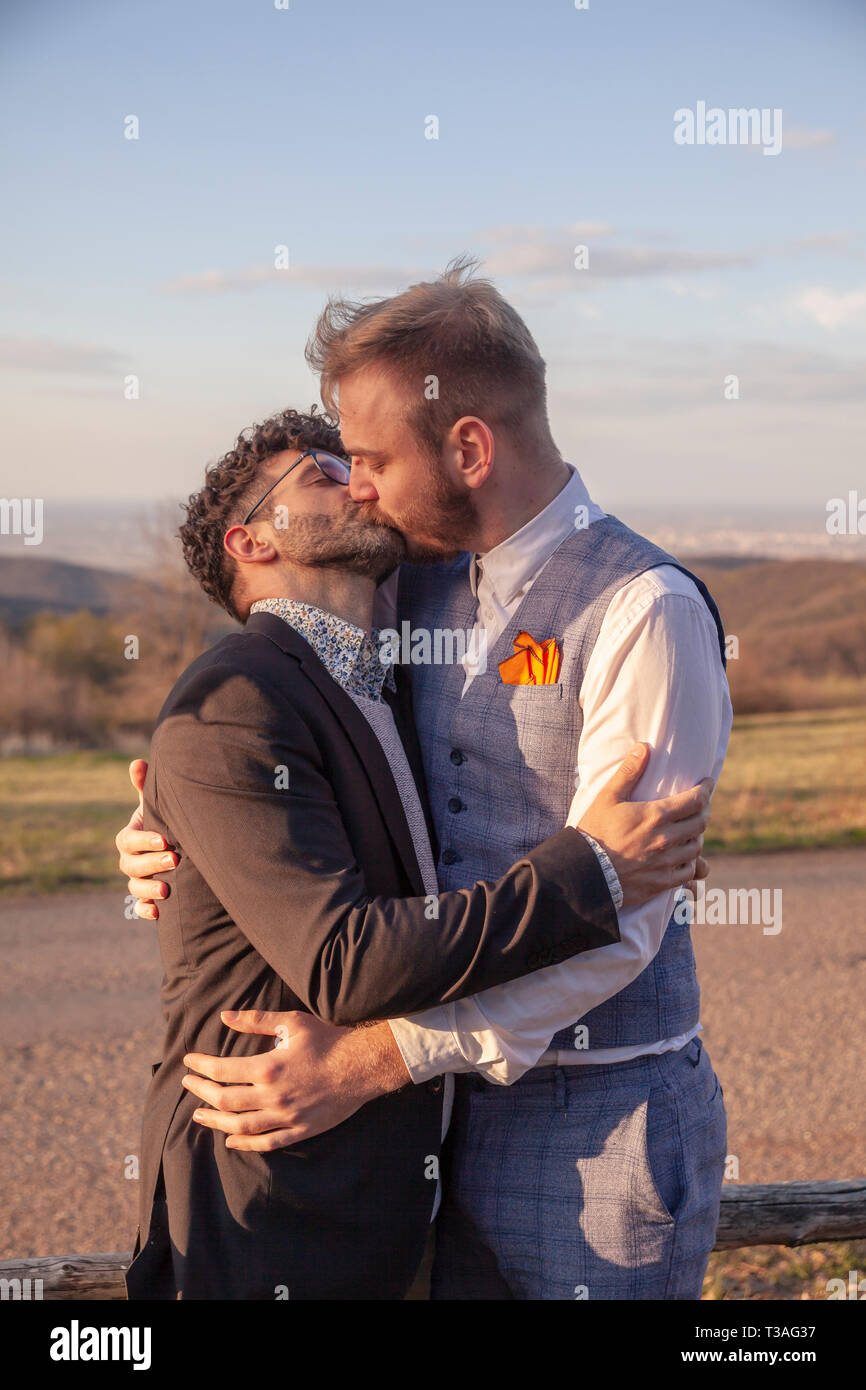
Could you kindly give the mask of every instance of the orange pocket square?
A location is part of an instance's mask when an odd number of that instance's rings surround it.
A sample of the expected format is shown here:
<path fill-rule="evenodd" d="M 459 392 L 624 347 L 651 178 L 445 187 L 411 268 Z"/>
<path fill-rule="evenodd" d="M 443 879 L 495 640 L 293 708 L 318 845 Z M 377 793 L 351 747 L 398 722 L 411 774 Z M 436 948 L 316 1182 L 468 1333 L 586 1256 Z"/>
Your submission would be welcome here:
<path fill-rule="evenodd" d="M 499 664 L 499 671 L 503 683 L 518 685 L 534 685 L 555 684 L 558 678 L 560 663 L 560 653 L 555 639 L 549 639 L 539 644 L 526 631 L 521 631 L 514 641 L 514 654 Z"/>

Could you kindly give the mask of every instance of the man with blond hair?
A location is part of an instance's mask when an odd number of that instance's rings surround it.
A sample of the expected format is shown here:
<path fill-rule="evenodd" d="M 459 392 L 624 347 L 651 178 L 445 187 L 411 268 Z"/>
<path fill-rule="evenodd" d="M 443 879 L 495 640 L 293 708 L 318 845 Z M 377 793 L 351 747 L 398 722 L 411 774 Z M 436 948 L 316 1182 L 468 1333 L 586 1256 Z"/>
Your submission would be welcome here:
<path fill-rule="evenodd" d="M 465 890 L 501 875 L 523 852 L 579 817 L 637 737 L 651 746 L 638 794 L 657 798 L 721 771 L 731 724 L 721 620 L 706 587 L 670 556 L 601 509 L 554 444 L 547 415 L 544 361 L 527 326 L 494 286 L 461 260 L 438 279 L 372 303 L 329 302 L 308 348 L 326 406 L 339 409 L 343 444 L 351 460 L 350 496 L 367 515 L 404 533 L 409 561 L 380 597 L 380 623 L 422 634 L 445 628 L 468 633 L 487 659 L 451 666 L 409 659 L 414 705 L 436 837 L 439 890 Z M 254 1059 L 240 1059 L 229 1075 L 216 1058 L 197 1057 L 190 1085 L 218 1109 L 208 1122 L 251 1150 L 295 1143 L 388 1091 L 457 1073 L 432 1283 L 434 1299 L 698 1298 L 717 1223 L 726 1142 L 724 1098 L 700 1038 L 699 993 L 691 938 L 671 890 L 619 913 L 620 942 L 472 996 L 356 1031 L 334 1063 L 326 1046 L 309 1066 L 302 1042 L 277 1079 L 263 1080 Z M 250 1087 L 239 1108 L 221 1108 L 217 1088 L 228 1079 Z M 273 1014 L 246 1026 L 293 1029 L 292 1015 Z M 315 1105 L 315 1129 L 302 1118 Z"/>

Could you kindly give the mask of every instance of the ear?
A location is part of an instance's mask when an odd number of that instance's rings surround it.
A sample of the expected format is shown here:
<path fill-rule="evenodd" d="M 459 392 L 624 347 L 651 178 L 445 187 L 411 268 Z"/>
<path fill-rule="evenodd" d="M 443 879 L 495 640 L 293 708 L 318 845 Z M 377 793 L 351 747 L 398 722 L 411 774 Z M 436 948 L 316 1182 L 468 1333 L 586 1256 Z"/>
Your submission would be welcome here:
<path fill-rule="evenodd" d="M 226 551 L 234 560 L 241 564 L 271 562 L 277 558 L 277 552 L 271 540 L 264 536 L 258 536 L 244 525 L 234 525 L 225 534 L 223 544 Z"/>
<path fill-rule="evenodd" d="M 453 425 L 446 442 L 446 449 L 450 452 L 459 477 L 467 487 L 476 488 L 482 486 L 492 472 L 495 461 L 495 441 L 492 429 L 479 417 L 467 416 L 460 419 Z"/>

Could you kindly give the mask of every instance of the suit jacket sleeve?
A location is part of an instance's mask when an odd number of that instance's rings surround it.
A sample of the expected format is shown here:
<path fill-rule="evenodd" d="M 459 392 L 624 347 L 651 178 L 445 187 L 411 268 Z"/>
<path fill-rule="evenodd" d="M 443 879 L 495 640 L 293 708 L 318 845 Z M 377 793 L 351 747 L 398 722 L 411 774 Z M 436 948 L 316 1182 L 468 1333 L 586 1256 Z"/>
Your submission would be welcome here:
<path fill-rule="evenodd" d="M 568 827 L 531 851 L 498 881 L 440 894 L 435 920 L 425 897 L 370 897 L 355 857 L 314 734 L 280 694 L 259 679 L 233 672 L 228 679 L 192 681 L 183 698 L 168 706 L 154 737 L 144 803 L 150 802 L 240 930 L 304 1005 L 323 1020 L 344 1024 L 411 1013 L 469 995 L 619 939 L 617 917 L 599 861 L 580 833 Z"/>

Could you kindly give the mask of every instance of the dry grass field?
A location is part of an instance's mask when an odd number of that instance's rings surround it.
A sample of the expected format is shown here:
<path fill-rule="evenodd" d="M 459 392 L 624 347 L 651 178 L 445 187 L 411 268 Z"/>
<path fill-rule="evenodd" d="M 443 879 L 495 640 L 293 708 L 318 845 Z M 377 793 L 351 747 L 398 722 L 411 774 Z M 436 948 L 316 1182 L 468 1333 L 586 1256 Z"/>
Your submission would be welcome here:
<path fill-rule="evenodd" d="M 713 804 L 713 820 L 707 840 L 709 854 L 866 844 L 866 708 L 853 708 L 739 716 L 735 721 L 727 760 Z"/>
<path fill-rule="evenodd" d="M 736 720 L 727 762 L 714 803 L 714 817 L 707 843 L 709 854 L 866 844 L 866 708 L 746 715 Z M 127 774 L 126 754 L 95 751 L 0 758 L 0 894 L 69 891 L 117 886 L 113 836 L 128 817 L 134 800 Z M 142 740 L 140 753 L 146 755 L 146 741 Z"/>
<path fill-rule="evenodd" d="M 106 1115 L 100 1115 L 94 1131 L 115 1135 L 108 1154 L 93 1160 L 103 1191 L 105 1171 L 114 1172 L 123 1154 L 134 1149 L 140 1097 L 130 1091 L 130 1078 L 138 1076 L 140 1056 L 149 1055 L 144 1023 L 151 1011 L 138 998 L 155 998 L 158 976 L 153 941 L 123 920 L 124 886 L 117 876 L 113 836 L 133 806 L 126 755 L 100 751 L 0 758 L 0 894 L 6 898 L 7 926 L 25 954 L 20 959 L 34 975 L 20 1003 L 32 1011 L 41 1000 L 48 1014 L 37 1025 L 37 1034 L 51 1033 L 53 1013 L 70 1010 L 68 969 L 33 937 L 27 913 L 49 912 L 46 942 L 59 931 L 58 951 L 62 956 L 70 912 L 98 898 L 111 903 L 102 937 L 125 946 L 95 995 L 92 980 L 84 993 L 84 1013 L 101 1038 L 83 1054 L 82 1103 L 93 1104 L 105 1090 Z M 841 709 L 742 716 L 736 722 L 728 761 L 716 796 L 709 854 L 759 852 L 754 865 L 769 863 L 761 851 L 859 845 L 866 840 L 866 709 Z M 788 1249 L 768 1246 L 713 1255 L 704 1287 L 705 1300 L 826 1299 L 828 1280 L 866 1269 L 866 1241 Z M 111 1206 L 78 1229 L 78 1210 L 54 1209 L 53 1196 L 40 1214 L 30 1192 L 3 1243 L 7 1257 L 31 1253 L 56 1253 L 101 1242 L 122 1248 L 131 1222 L 131 1199 L 123 1183 Z M 36 1040 L 10 1019 L 8 1074 L 18 1075 L 24 1107 L 37 1087 L 48 1123 L 52 1110 Z M 124 1038 L 101 1068 L 100 1052 L 119 1029 Z M 124 1028 L 138 1006 L 143 1027 L 130 1038 Z M 130 975 L 129 951 L 147 954 L 138 965 L 143 979 Z M 112 956 L 103 943 L 94 956 L 82 942 L 85 960 Z M 53 1005 L 51 991 L 63 982 L 65 1005 Z M 86 910 L 85 934 L 96 932 L 96 916 Z M 754 1136 L 746 1108 L 742 1118 L 753 1141 L 762 1127 L 758 1118 Z M 114 1235 L 87 1230 L 102 1219 Z M 89 1169 L 78 1177 L 86 1189 L 95 1179 Z M 715 1042 L 711 1008 L 708 1020 L 711 1056 Z M 830 1166 L 818 1176 L 849 1176 Z M 823 854 L 813 858 L 816 886 Z M 731 861 L 717 860 L 717 875 Z M 723 1017 L 726 995 L 716 1001 Z"/>
<path fill-rule="evenodd" d="M 0 758 L 0 895 L 72 891 L 100 887 L 120 887 L 113 838 L 118 828 L 128 819 L 135 798 L 127 774 L 128 760 L 125 755 L 98 751 Z"/>

